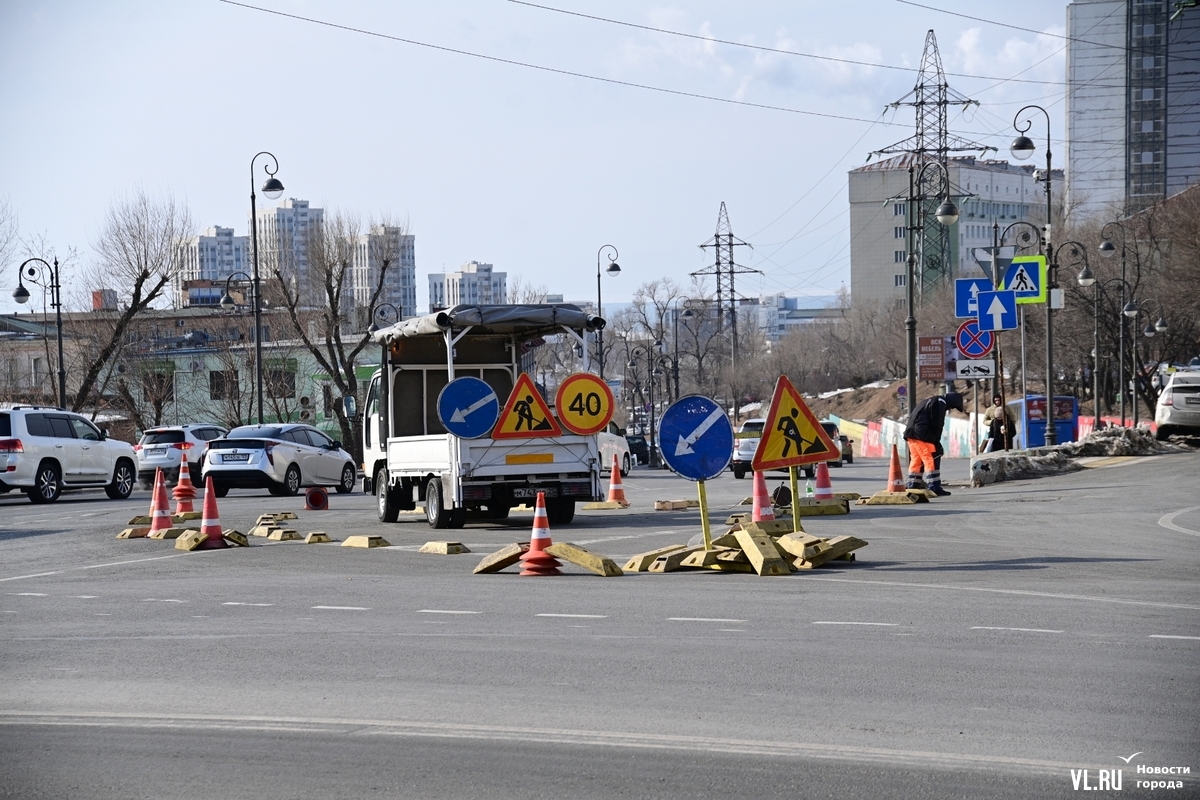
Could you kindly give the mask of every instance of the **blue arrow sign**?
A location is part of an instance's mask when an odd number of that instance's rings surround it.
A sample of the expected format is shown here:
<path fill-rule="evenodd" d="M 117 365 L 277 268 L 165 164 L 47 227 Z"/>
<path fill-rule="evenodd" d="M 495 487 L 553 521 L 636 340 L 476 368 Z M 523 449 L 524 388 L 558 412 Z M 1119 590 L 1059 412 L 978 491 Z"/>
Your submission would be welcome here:
<path fill-rule="evenodd" d="M 994 334 L 988 330 L 981 330 L 979 321 L 973 319 L 965 322 L 959 327 L 956 336 L 956 345 L 960 354 L 968 359 L 980 359 L 990 352 L 994 344 Z"/>
<path fill-rule="evenodd" d="M 1018 303 L 1041 303 L 1046 301 L 1046 283 L 1047 269 L 1045 255 L 1015 257 L 1004 274 L 1003 288 L 1015 292 Z"/>
<path fill-rule="evenodd" d="M 472 439 L 484 436 L 492 430 L 499 417 L 500 403 L 494 390 L 485 382 L 478 378 L 468 376 L 455 379 L 444 387 L 438 397 L 437 407 L 439 419 L 448 432 L 462 438 Z"/>
<path fill-rule="evenodd" d="M 699 395 L 690 395 L 680 399 L 665 411 L 660 422 L 659 435 L 663 457 L 669 468 L 682 477 L 695 481 L 712 479 L 722 474 L 731 459 L 734 439 L 732 426 L 723 408 L 710 398 Z"/>
<path fill-rule="evenodd" d="M 972 319 L 978 317 L 978 308 L 977 297 L 980 292 L 992 291 L 994 288 L 990 280 L 983 278 L 955 279 L 955 317 L 961 319 Z"/>
<path fill-rule="evenodd" d="M 979 330 L 984 331 L 993 331 L 1012 330 L 1018 328 L 1017 299 L 1014 290 L 1002 290 L 1000 291 L 980 293 L 978 299 L 980 312 L 979 319 Z"/>

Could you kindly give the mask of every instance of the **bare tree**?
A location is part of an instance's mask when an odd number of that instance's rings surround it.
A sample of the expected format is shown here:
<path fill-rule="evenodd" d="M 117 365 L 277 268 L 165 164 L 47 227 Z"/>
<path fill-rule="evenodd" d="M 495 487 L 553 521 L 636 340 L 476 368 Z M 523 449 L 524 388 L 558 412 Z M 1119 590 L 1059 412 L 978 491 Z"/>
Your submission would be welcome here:
<path fill-rule="evenodd" d="M 194 232 L 189 210 L 169 195 L 153 198 L 140 189 L 110 207 L 97 239 L 93 244 L 98 259 L 84 283 L 99 289 L 110 289 L 117 293 L 120 306 L 106 327 L 92 326 L 95 336 L 71 406 L 76 412 L 87 404 L 101 375 L 120 350 L 124 338 L 134 319 L 163 297 L 179 267 L 175 253 L 178 240 Z"/>

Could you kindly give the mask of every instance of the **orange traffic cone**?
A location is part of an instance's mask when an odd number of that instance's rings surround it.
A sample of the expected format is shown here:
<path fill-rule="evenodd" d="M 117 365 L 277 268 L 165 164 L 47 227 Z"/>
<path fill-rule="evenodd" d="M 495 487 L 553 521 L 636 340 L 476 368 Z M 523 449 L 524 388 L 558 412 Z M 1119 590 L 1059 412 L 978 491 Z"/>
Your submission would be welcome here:
<path fill-rule="evenodd" d="M 815 488 L 814 499 L 834 499 L 832 488 L 827 462 L 819 462 L 816 469 L 816 484 Z"/>
<path fill-rule="evenodd" d="M 761 472 L 753 472 L 752 522 L 775 520 L 771 498 L 768 492 L 764 477 Z"/>
<path fill-rule="evenodd" d="M 887 487 L 886 491 L 902 493 L 906 491 L 906 486 L 901 467 L 897 445 L 893 444 L 892 449 L 888 481 Z"/>
<path fill-rule="evenodd" d="M 538 576 L 561 575 L 560 567 L 561 563 L 551 555 L 545 552 L 545 548 L 552 545 L 543 492 L 538 492 L 529 550 L 519 558 L 523 567 L 520 576 Z"/>
<path fill-rule="evenodd" d="M 630 505 L 625 496 L 618 460 L 617 454 L 614 454 L 611 474 L 610 479 L 610 485 L 607 498 L 608 502 L 613 502 L 618 503 L 623 507 L 627 507 Z"/>
<path fill-rule="evenodd" d="M 178 481 L 171 494 L 177 502 L 175 514 L 180 515 L 187 513 L 195 513 L 192 501 L 196 495 L 196 489 L 190 478 L 190 470 L 185 450 L 182 455 Z"/>
<path fill-rule="evenodd" d="M 229 546 L 224 538 L 218 512 L 216 494 L 213 487 L 212 477 L 208 475 L 206 479 L 205 494 L 203 504 L 203 514 L 200 532 L 207 537 L 197 549 L 217 549 L 224 548 Z"/>
<path fill-rule="evenodd" d="M 157 468 L 151 506 L 149 515 L 151 519 L 151 526 L 148 534 L 150 538 L 164 538 L 161 536 L 155 536 L 156 533 L 168 531 L 172 528 L 172 521 L 164 478 L 161 468 Z"/>

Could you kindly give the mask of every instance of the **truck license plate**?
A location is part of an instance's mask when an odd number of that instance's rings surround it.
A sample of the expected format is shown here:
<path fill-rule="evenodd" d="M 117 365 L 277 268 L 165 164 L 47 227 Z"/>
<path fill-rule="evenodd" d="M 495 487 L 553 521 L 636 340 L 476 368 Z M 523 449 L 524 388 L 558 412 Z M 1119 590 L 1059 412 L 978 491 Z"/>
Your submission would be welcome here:
<path fill-rule="evenodd" d="M 559 493 L 556 487 L 533 488 L 531 487 L 517 487 L 512 490 L 512 494 L 513 498 L 528 499 L 536 498 L 538 491 L 544 492 L 545 497 L 557 497 Z"/>

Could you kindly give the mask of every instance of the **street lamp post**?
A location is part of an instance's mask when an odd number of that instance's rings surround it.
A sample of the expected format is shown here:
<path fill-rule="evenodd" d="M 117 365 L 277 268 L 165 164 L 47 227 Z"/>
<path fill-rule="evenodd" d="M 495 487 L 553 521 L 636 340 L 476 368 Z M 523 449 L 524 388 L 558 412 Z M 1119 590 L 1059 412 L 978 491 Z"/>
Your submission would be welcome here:
<path fill-rule="evenodd" d="M 23 262 L 18 269 L 18 286 L 11 294 L 17 303 L 23 304 L 29 301 L 30 295 L 23 282 L 23 277 L 31 282 L 51 290 L 51 303 L 56 313 L 56 330 L 58 361 L 57 379 L 59 407 L 66 410 L 65 374 L 63 350 L 63 334 L 61 314 L 61 299 L 59 269 L 57 258 L 51 264 L 40 258 L 33 257 Z M 38 262 L 43 267 L 28 266 L 33 262 Z M 50 283 L 46 285 L 46 272 L 49 272 Z"/>
<path fill-rule="evenodd" d="M 1021 229 L 1016 237 L 1018 243 L 1013 247 L 1023 250 L 1031 246 L 1033 241 L 1042 242 L 1041 231 L 1030 222 L 1020 221 L 1009 225 L 1000 233 L 998 222 L 993 222 L 993 231 L 995 254 L 993 264 L 996 273 L 993 277 L 995 285 L 999 288 L 1004 277 L 999 274 L 999 254 L 1009 233 L 1015 229 Z M 1022 407 L 1024 410 L 1027 396 L 1026 381 L 1026 331 L 1024 317 L 1024 305 L 1020 305 L 1019 320 L 1021 339 L 1021 383 Z"/>
<path fill-rule="evenodd" d="M 606 249 L 610 249 L 612 253 L 608 266 L 603 270 L 614 277 L 620 273 L 621 268 L 615 260 L 620 256 L 614 245 L 606 244 L 599 249 L 597 255 L 597 316 L 603 317 L 602 305 L 601 268 L 601 257 Z M 603 333 L 602 329 L 597 329 L 597 356 L 599 377 L 604 379 L 604 364 Z"/>
<path fill-rule="evenodd" d="M 1018 121 L 1026 111 L 1041 111 L 1046 118 L 1046 170 L 1043 180 L 1045 187 L 1046 201 L 1045 250 L 1048 267 L 1049 290 L 1057 289 L 1057 263 L 1054 258 L 1054 250 L 1052 242 L 1052 181 L 1051 125 L 1049 113 L 1039 105 L 1026 105 L 1015 115 L 1013 124 L 1018 133 L 1010 148 L 1012 155 L 1018 160 L 1024 160 L 1030 157 L 1036 149 L 1034 142 L 1025 135 L 1032 127 L 1032 119 L 1026 119 L 1023 124 Z M 1046 302 L 1046 399 L 1049 417 L 1046 432 L 1046 445 L 1051 446 L 1057 444 L 1057 434 L 1054 422 L 1054 383 L 1055 373 L 1053 359 L 1053 315 L 1052 302 Z"/>
<path fill-rule="evenodd" d="M 268 177 L 261 189 L 268 199 L 277 199 L 284 192 L 284 185 L 274 176 L 278 169 L 278 161 L 274 155 L 266 151 L 261 151 L 253 157 L 251 163 L 251 215 L 253 255 L 254 315 L 255 338 L 258 424 L 263 424 L 263 385 L 261 319 L 261 290 L 259 264 L 259 249 L 257 236 L 256 197 L 254 186 L 254 164 L 259 156 L 269 156 L 275 168 L 263 164 L 263 170 Z"/>
<path fill-rule="evenodd" d="M 1102 229 L 1101 234 L 1104 240 L 1099 247 L 1100 254 L 1106 258 L 1111 258 L 1118 250 L 1112 239 L 1112 232 L 1120 231 L 1121 278 L 1122 286 L 1121 304 L 1122 309 L 1132 297 L 1133 292 L 1126 280 L 1126 253 L 1127 231 L 1121 223 L 1114 221 L 1105 225 Z M 1126 402 L 1127 388 L 1125 384 L 1124 375 L 1126 363 L 1125 354 L 1125 323 L 1123 313 L 1119 320 L 1119 390 L 1121 426 L 1125 427 L 1126 417 Z M 1129 287 L 1129 295 L 1124 294 Z"/>
<path fill-rule="evenodd" d="M 230 293 L 230 287 L 233 280 L 239 276 L 244 276 L 247 281 L 251 281 L 251 287 L 252 291 L 250 300 L 255 316 L 255 339 L 258 340 L 258 309 L 260 302 L 252 276 L 243 271 L 236 271 L 227 276 L 225 290 L 219 302 L 220 307 L 226 311 L 233 311 L 237 305 Z M 255 359 L 255 379 L 258 390 L 257 400 L 258 404 L 258 418 L 261 425 L 263 419 L 262 406 L 263 399 L 262 394 L 263 377 L 261 348 L 256 348 Z M 240 399 L 240 389 L 238 394 Z"/>
<path fill-rule="evenodd" d="M 639 352 L 646 356 L 647 368 L 647 377 L 650 423 L 649 466 L 656 469 L 659 465 L 659 455 L 656 448 L 656 409 L 654 397 L 654 389 L 656 378 L 665 375 L 660 363 L 655 359 L 650 346 L 641 345 L 631 348 L 627 366 L 632 369 L 636 368 Z"/>
<path fill-rule="evenodd" d="M 381 345 L 381 359 L 380 363 L 381 375 L 379 401 L 383 413 L 379 414 L 379 422 L 378 439 L 381 446 L 385 446 L 390 433 L 388 423 L 390 412 L 389 398 L 390 378 L 388 372 L 388 344 L 385 340 Z M 372 313 L 372 321 L 368 329 L 369 334 L 373 335 L 381 329 L 376 320 L 387 323 L 390 317 L 393 322 L 399 321 L 401 315 L 399 310 L 392 303 L 378 303 Z"/>
<path fill-rule="evenodd" d="M 691 298 L 685 297 L 677 297 L 675 302 L 673 326 L 674 350 L 672 370 L 675 393 L 675 399 L 678 400 L 680 396 L 679 353 L 679 319 L 680 315 L 679 304 L 681 300 L 691 303 Z M 683 317 L 690 318 L 694 315 L 690 307 L 685 307 L 682 313 Z"/>
<path fill-rule="evenodd" d="M 909 168 L 909 194 L 906 200 L 908 225 L 907 230 L 907 248 L 906 293 L 907 315 L 905 322 L 906 334 L 906 353 L 907 387 L 909 409 L 916 405 L 917 369 L 917 343 L 915 309 L 915 294 L 916 254 L 915 233 L 917 228 L 924 222 L 916 217 L 917 204 L 926 201 L 925 196 L 916 194 L 916 186 L 923 184 L 925 173 L 930 167 L 937 167 L 945 184 L 945 199 L 935 212 L 938 222 L 946 226 L 953 225 L 959 219 L 959 211 L 950 198 L 951 188 L 949 174 L 945 165 L 934 160 L 922 165 L 918 172 L 913 164 Z"/>
<path fill-rule="evenodd" d="M 1146 338 L 1151 338 L 1157 333 L 1164 333 L 1168 331 L 1169 327 L 1165 319 L 1164 307 L 1162 303 L 1156 299 L 1150 299 L 1137 302 L 1131 301 L 1124 306 L 1123 315 L 1132 319 L 1136 330 L 1137 319 L 1143 311 L 1142 305 L 1152 302 L 1159 306 L 1159 318 L 1152 326 L 1148 321 L 1143 333 Z M 1134 362 L 1133 379 L 1133 403 L 1132 424 L 1135 429 L 1138 425 L 1139 409 L 1138 385 L 1142 376 L 1141 368 L 1138 364 L 1136 339 L 1133 340 L 1132 353 Z M 1146 315 L 1149 319 L 1149 311 Z"/>
<path fill-rule="evenodd" d="M 1095 286 L 1094 300 L 1093 392 L 1094 414 L 1094 428 L 1099 430 L 1100 424 L 1099 341 L 1099 300 L 1105 286 L 1117 283 L 1121 284 L 1122 297 L 1126 296 L 1125 291 L 1129 288 L 1127 282 L 1121 278 L 1113 278 L 1102 281 L 1097 281 L 1094 274 L 1086 264 L 1084 268 L 1077 277 L 1077 281 L 1081 287 Z M 1122 354 L 1119 365 L 1118 376 L 1119 386 L 1124 384 L 1123 344 L 1122 340 L 1121 347 Z M 1120 326 L 1122 339 L 1124 335 L 1124 313 L 1120 315 Z M 1122 428 L 1125 422 L 1122 418 Z"/>

